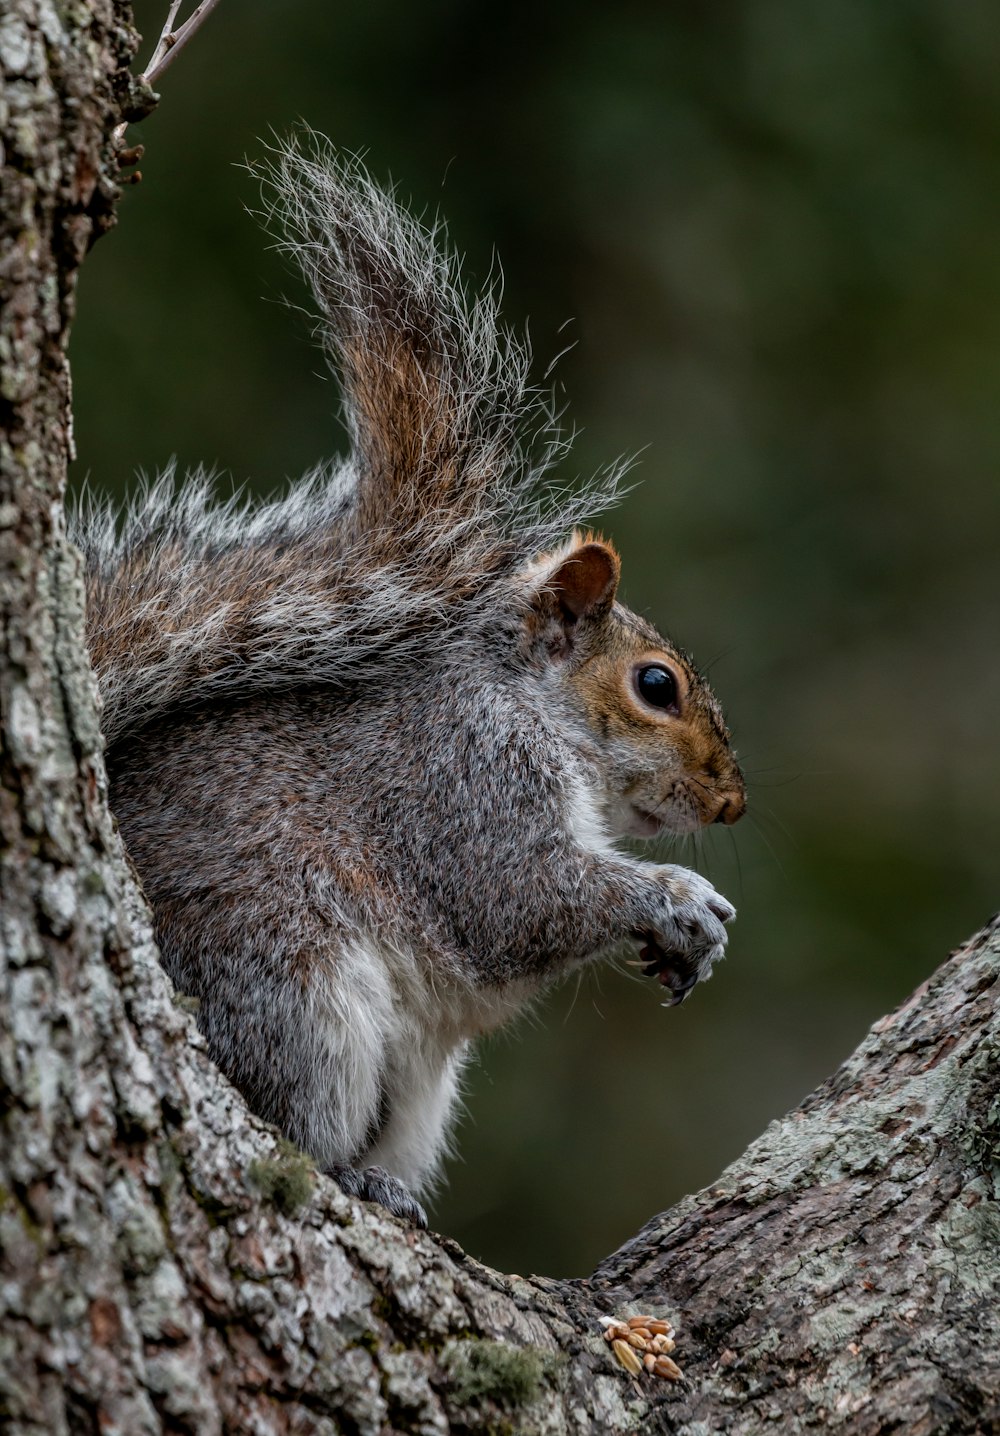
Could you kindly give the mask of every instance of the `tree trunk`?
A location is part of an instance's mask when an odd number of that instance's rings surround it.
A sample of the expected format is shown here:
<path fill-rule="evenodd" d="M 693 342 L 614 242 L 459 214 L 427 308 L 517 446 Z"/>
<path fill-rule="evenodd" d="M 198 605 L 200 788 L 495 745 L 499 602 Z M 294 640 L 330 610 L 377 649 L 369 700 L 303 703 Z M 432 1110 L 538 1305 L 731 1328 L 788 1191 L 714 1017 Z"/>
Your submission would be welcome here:
<path fill-rule="evenodd" d="M 848 1063 L 794 1114 L 774 1125 L 711 1187 L 657 1218 L 585 1281 L 506 1278 L 477 1264 L 447 1239 L 407 1230 L 376 1208 L 360 1208 L 252 1116 L 214 1068 L 158 965 L 146 914 L 108 816 L 94 688 L 83 649 L 80 569 L 62 534 L 61 501 L 71 438 L 66 347 L 77 269 L 90 242 L 114 219 L 113 126 L 138 103 L 125 71 L 135 45 L 125 5 L 108 0 L 56 7 L 47 0 L 7 0 L 0 26 L 3 161 L 0 343 L 0 722 L 0 1122 L 0 1415 L 13 1433 L 521 1432 L 760 1431 L 978 1432 L 1000 1425 L 1000 1088 L 996 1002 L 1000 936 L 996 923 L 958 953 L 899 1012 L 879 1023 Z M 602 1336 L 600 1316 L 647 1309 L 678 1321 L 683 1381 L 628 1375 Z"/>

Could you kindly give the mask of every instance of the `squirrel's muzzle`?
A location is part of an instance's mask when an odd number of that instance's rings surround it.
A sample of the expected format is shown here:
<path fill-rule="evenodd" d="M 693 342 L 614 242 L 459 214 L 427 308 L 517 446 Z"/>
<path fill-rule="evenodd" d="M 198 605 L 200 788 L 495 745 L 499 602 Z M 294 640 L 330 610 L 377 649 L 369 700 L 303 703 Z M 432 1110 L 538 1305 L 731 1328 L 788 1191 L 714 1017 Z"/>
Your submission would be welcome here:
<path fill-rule="evenodd" d="M 744 814 L 746 810 L 746 800 L 745 793 L 742 790 L 720 795 L 720 807 L 710 822 L 731 825 L 738 821 Z"/>

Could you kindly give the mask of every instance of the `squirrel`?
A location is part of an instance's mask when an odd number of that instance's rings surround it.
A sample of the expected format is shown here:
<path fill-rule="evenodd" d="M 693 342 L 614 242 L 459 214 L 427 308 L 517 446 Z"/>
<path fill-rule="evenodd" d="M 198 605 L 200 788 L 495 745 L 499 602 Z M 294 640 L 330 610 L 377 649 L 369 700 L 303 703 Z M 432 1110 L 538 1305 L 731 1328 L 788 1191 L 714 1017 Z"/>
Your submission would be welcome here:
<path fill-rule="evenodd" d="M 495 285 L 470 298 L 437 228 L 424 228 L 354 162 L 340 159 L 324 141 L 290 141 L 261 172 L 269 209 L 316 297 L 320 339 L 342 381 L 351 455 L 316 471 L 274 502 L 216 501 L 204 471 L 177 488 L 172 468 L 117 517 L 109 506 L 83 502 L 72 527 L 85 559 L 88 640 L 102 699 L 111 807 L 152 909 L 162 960 L 177 989 L 191 995 L 211 1057 L 249 1102 L 353 1194 L 425 1225 L 420 1199 L 437 1181 L 469 1044 L 510 1017 L 551 981 L 631 941 L 674 1002 L 681 1001 L 723 953 L 734 907 L 697 873 L 620 852 L 613 840 L 736 822 L 745 809 L 745 787 L 717 701 L 687 655 L 617 599 L 621 562 L 612 544 L 581 526 L 614 498 L 618 474 L 596 480 L 572 497 L 546 477 L 564 446 L 545 396 L 529 386 L 527 345 L 500 325 Z"/>

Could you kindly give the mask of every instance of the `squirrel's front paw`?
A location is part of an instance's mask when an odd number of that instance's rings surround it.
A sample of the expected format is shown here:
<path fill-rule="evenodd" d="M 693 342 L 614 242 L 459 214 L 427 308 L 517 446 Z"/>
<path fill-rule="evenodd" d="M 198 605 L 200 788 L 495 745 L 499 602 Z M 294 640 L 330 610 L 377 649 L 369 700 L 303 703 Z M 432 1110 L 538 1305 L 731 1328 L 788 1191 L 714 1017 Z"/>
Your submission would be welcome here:
<path fill-rule="evenodd" d="M 698 982 L 710 977 L 713 963 L 723 956 L 727 940 L 725 926 L 735 915 L 735 908 L 700 875 L 680 867 L 665 867 L 659 871 L 666 899 L 654 924 L 637 929 L 634 935 L 640 943 L 640 954 L 645 975 L 654 976 L 672 994 L 665 1006 L 680 1005 Z"/>

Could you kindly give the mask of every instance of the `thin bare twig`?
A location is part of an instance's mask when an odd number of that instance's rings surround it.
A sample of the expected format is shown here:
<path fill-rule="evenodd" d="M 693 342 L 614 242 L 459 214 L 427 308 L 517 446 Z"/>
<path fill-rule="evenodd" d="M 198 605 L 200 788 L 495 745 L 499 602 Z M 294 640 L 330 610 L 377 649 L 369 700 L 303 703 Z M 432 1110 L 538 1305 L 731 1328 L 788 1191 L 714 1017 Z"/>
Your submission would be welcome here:
<path fill-rule="evenodd" d="M 172 38 L 175 20 L 183 0 L 171 0 L 168 15 L 150 59 L 143 73 L 143 77 L 147 78 L 159 60 L 171 49 L 173 42 Z"/>
<path fill-rule="evenodd" d="M 181 0 L 173 0 L 164 29 L 148 67 L 141 77 L 151 86 L 163 72 L 217 6 L 220 0 L 202 0 L 178 29 L 174 31 L 172 27 Z"/>
<path fill-rule="evenodd" d="M 149 61 L 139 77 L 140 81 L 152 86 L 217 6 L 220 0 L 201 0 L 183 23 L 175 30 L 175 22 L 183 0 L 171 0 L 166 20 Z M 120 146 L 128 123 L 124 122 L 115 128 L 114 137 L 116 144 Z"/>

